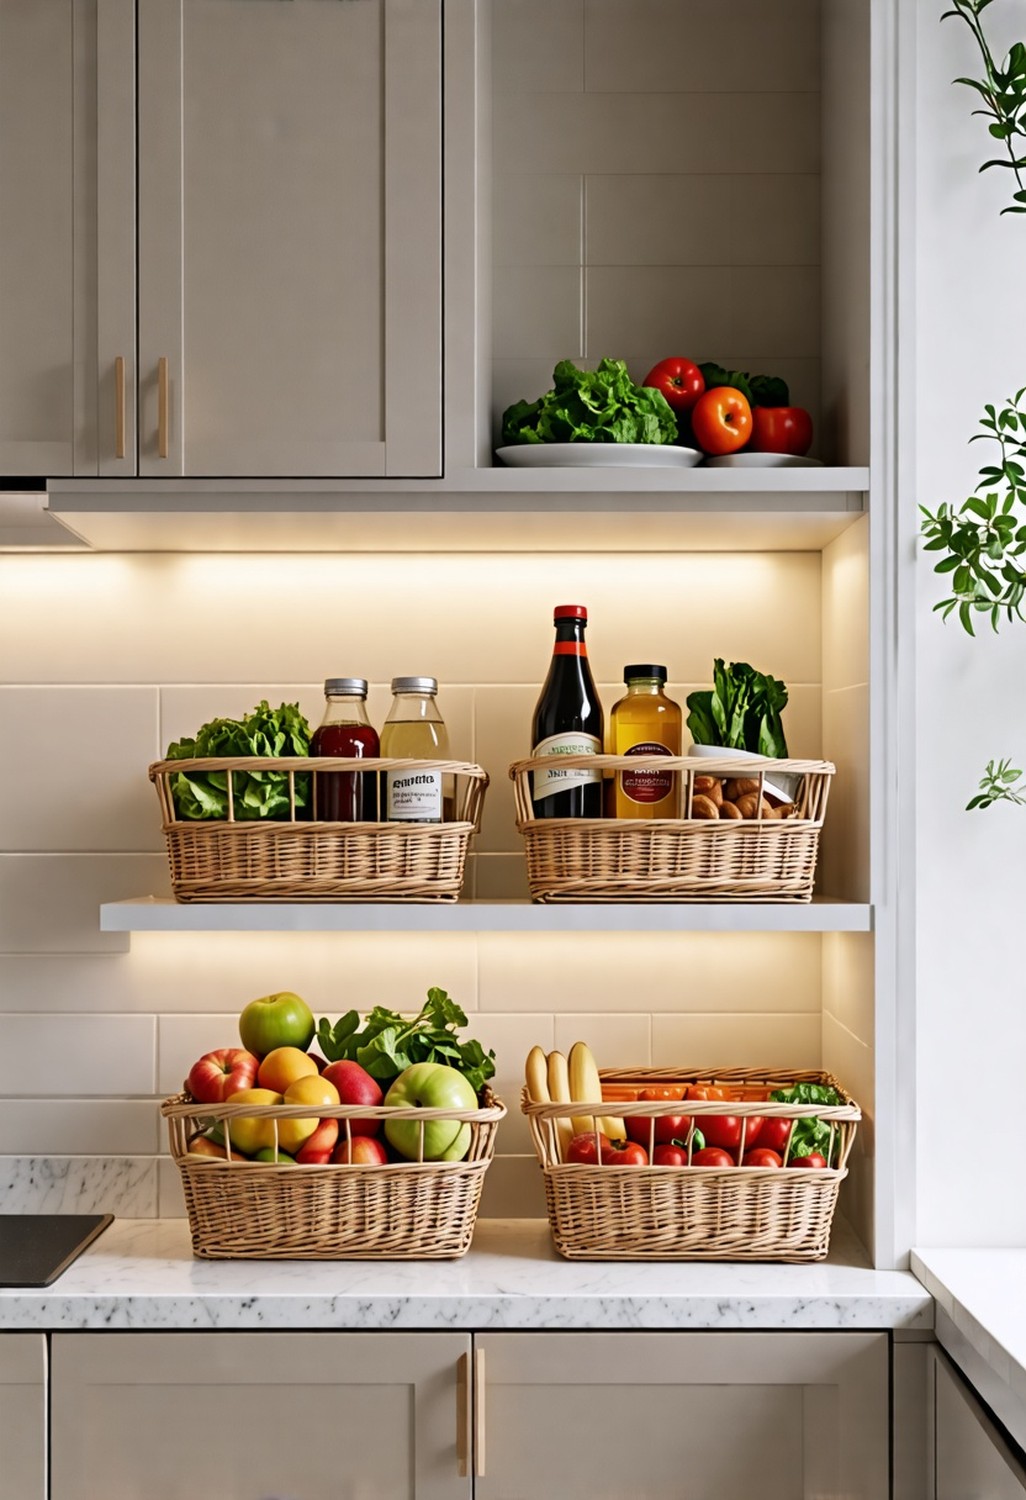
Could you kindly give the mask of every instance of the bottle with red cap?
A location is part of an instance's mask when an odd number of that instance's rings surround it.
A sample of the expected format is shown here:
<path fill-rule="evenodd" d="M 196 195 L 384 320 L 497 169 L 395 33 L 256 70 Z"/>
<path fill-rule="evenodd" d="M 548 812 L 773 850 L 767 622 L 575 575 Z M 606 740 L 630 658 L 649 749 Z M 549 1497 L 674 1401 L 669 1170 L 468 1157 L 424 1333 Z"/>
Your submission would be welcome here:
<path fill-rule="evenodd" d="M 588 611 L 581 605 L 561 605 L 554 609 L 555 642 L 551 664 L 535 710 L 532 731 L 533 757 L 551 757 L 553 769 L 532 772 L 532 796 L 535 818 L 600 817 L 602 813 L 602 773 L 585 769 L 558 769 L 561 756 L 601 753 L 603 738 L 603 712 L 589 666 L 585 634 Z"/>

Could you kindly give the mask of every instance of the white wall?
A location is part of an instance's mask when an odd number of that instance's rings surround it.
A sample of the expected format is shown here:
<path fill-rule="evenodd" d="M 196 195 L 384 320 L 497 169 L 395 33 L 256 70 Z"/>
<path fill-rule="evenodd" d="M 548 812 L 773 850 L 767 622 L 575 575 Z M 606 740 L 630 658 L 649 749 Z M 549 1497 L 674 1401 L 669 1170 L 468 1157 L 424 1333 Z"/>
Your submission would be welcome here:
<path fill-rule="evenodd" d="M 963 811 L 987 759 L 1008 754 L 1026 766 L 1026 624 L 969 639 L 955 622 L 944 626 L 930 611 L 944 589 L 925 555 L 917 563 L 917 778 L 918 1242 L 923 1245 L 1020 1245 L 1026 1237 L 1026 1164 L 1019 1121 L 1026 1045 L 1022 909 L 1026 878 L 1026 809 L 998 807 L 970 814 Z M 915 503 L 959 502 L 969 494 L 988 448 L 967 445 L 986 402 L 997 403 L 1026 382 L 1026 221 L 998 213 L 1009 199 L 1011 174 L 976 170 L 999 145 L 971 115 L 973 95 L 950 81 L 977 69 L 975 46 L 964 23 L 940 19 L 943 0 L 919 0 L 918 11 L 917 194 L 917 494 L 905 494 L 904 530 L 911 547 L 916 528 Z M 1026 6 L 992 6 L 985 19 L 1002 44 L 1026 35 Z"/>

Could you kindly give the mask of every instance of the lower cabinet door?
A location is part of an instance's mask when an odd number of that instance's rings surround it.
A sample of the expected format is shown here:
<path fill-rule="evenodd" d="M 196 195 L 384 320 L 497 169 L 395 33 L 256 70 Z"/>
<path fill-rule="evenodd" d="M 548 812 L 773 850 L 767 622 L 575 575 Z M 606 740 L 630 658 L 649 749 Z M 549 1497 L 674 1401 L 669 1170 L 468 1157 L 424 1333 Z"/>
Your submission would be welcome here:
<path fill-rule="evenodd" d="M 1014 1453 L 947 1359 L 937 1351 L 933 1351 L 934 1373 L 934 1500 L 1023 1500 L 1026 1495 L 1026 1472 L 1021 1457 Z"/>
<path fill-rule="evenodd" d="M 2 1334 L 0 1338 L 0 1500 L 46 1500 L 46 1446 L 45 1336 L 41 1334 Z"/>
<path fill-rule="evenodd" d="M 472 1486 L 462 1442 L 467 1426 L 460 1387 L 471 1338 L 455 1334 L 215 1333 L 67 1334 L 52 1337 L 51 1500 L 191 1500 L 338 1500 L 345 1495 L 372 1500 L 469 1500 Z"/>
<path fill-rule="evenodd" d="M 476 1495 L 481 1500 L 714 1500 L 816 1500 L 840 1495 L 846 1500 L 883 1500 L 889 1493 L 889 1352 L 886 1334 L 751 1333 L 640 1334 L 487 1334 L 477 1338 Z"/>

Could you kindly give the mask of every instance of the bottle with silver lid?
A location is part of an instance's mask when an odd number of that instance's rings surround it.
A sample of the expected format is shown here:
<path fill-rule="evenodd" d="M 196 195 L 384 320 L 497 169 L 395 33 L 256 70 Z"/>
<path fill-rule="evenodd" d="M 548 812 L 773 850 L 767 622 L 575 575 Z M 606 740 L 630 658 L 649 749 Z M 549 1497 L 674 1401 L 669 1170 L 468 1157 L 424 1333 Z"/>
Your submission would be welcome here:
<path fill-rule="evenodd" d="M 324 686 L 326 704 L 324 717 L 312 737 L 310 753 L 314 757 L 366 758 L 379 756 L 379 737 L 369 721 L 366 709 L 367 681 L 361 678 L 340 677 L 326 680 Z M 314 776 L 315 818 L 322 821 L 341 822 L 377 821 L 377 777 L 374 772 L 320 772 Z"/>
<path fill-rule="evenodd" d="M 437 680 L 431 677 L 397 677 L 392 680 L 393 703 L 381 731 L 381 754 L 383 758 L 422 760 L 448 759 L 450 755 L 448 733 L 436 702 Z M 452 820 L 454 816 L 454 777 L 439 770 L 431 771 L 411 768 L 408 772 L 396 769 L 385 773 L 385 816 L 388 821 L 435 823 Z"/>

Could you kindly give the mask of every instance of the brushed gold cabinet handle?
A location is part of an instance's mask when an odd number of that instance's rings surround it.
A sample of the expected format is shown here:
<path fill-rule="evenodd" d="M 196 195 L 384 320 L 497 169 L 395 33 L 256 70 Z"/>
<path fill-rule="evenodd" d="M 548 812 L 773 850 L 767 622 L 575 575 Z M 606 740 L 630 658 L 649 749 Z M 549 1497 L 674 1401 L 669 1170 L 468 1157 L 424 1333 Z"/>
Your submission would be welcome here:
<path fill-rule="evenodd" d="M 470 1355 L 464 1354 L 459 1357 L 457 1364 L 457 1414 L 456 1437 L 458 1476 L 462 1478 L 469 1475 L 469 1451 L 471 1436 L 472 1391 L 468 1368 Z"/>
<path fill-rule="evenodd" d="M 482 1348 L 474 1350 L 473 1429 L 474 1478 L 486 1477 L 485 1463 L 486 1453 L 485 1430 L 486 1423 L 485 1410 L 485 1353 Z"/>
<path fill-rule="evenodd" d="M 123 356 L 116 356 L 114 364 L 115 392 L 115 458 L 120 459 L 126 458 L 126 401 L 125 360 Z"/>
<path fill-rule="evenodd" d="M 169 457 L 169 398 L 168 359 L 163 356 L 158 359 L 158 455 L 162 460 Z"/>

